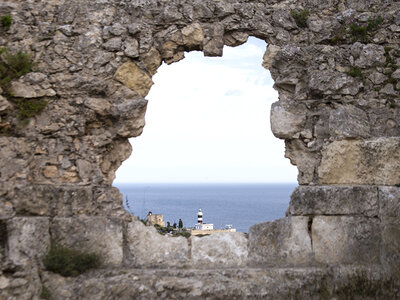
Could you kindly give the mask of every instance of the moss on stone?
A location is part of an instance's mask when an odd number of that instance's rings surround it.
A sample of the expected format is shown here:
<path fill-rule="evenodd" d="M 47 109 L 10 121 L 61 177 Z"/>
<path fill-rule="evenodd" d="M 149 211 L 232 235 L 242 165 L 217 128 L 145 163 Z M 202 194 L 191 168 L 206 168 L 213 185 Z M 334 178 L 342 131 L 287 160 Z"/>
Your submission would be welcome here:
<path fill-rule="evenodd" d="M 0 17 L 0 23 L 3 28 L 7 30 L 11 27 L 12 23 L 12 19 L 11 15 L 7 14 L 9 15 L 4 15 Z"/>

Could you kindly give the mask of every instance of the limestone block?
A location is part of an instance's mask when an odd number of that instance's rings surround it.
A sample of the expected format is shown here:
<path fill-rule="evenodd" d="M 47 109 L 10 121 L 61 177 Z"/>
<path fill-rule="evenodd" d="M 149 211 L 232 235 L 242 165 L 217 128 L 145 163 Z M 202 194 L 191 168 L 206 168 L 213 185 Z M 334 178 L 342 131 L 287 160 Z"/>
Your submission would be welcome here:
<path fill-rule="evenodd" d="M 290 159 L 290 162 L 297 167 L 299 171 L 297 178 L 299 184 L 308 184 L 315 181 L 314 180 L 315 171 L 318 165 L 319 161 L 318 154 L 312 151 L 304 144 L 302 140 L 297 139 L 285 140 L 285 157 Z"/>
<path fill-rule="evenodd" d="M 376 66 L 380 66 L 384 64 L 386 60 L 384 47 L 380 45 L 368 44 L 367 45 L 363 45 L 360 54 L 359 58 L 355 61 L 355 66 L 363 68 Z"/>
<path fill-rule="evenodd" d="M 318 170 L 319 184 L 365 184 L 388 185 L 394 185 L 400 183 L 400 138 L 394 137 L 383 137 L 363 141 L 357 140 L 349 140 L 335 141 L 323 148 L 321 163 Z"/>
<path fill-rule="evenodd" d="M 160 54 L 158 50 L 153 47 L 144 55 L 143 61 L 150 75 L 152 76 L 156 73 L 162 62 L 161 54 Z"/>
<path fill-rule="evenodd" d="M 27 157 L 32 154 L 33 148 L 33 143 L 24 138 L 18 138 L 1 136 L 0 139 L 0 178 L 2 182 L 10 182 L 17 178 L 26 178 L 29 171 Z"/>
<path fill-rule="evenodd" d="M 282 139 L 292 139 L 297 134 L 304 129 L 306 118 L 304 111 L 295 106 L 291 106 L 287 103 L 280 101 L 272 103 L 270 120 L 271 126 L 272 131 L 275 136 Z"/>
<path fill-rule="evenodd" d="M 380 231 L 379 220 L 375 218 L 371 218 L 352 216 L 318 216 L 313 218 L 312 227 L 312 245 L 315 256 L 315 260 L 321 263 L 336 264 L 370 264 L 379 263 L 380 257 Z"/>
<path fill-rule="evenodd" d="M 0 95 L 0 113 L 8 110 L 12 108 L 12 105 L 11 104 L 7 99 Z"/>
<path fill-rule="evenodd" d="M 253 266 L 265 265 L 274 266 L 296 266 L 309 265 L 313 260 L 312 246 L 309 229 L 309 217 L 290 217 L 281 219 L 271 222 L 260 223 L 250 227 L 249 234 L 249 264 Z"/>
<path fill-rule="evenodd" d="M 170 41 L 170 40 L 163 43 L 161 53 L 162 53 L 162 57 L 167 64 L 171 64 L 178 61 L 183 59 L 184 57 L 184 52 L 179 50 L 179 45 L 174 41 Z"/>
<path fill-rule="evenodd" d="M 330 111 L 329 118 L 329 131 L 331 136 L 346 137 L 346 138 L 351 137 L 355 138 L 364 137 L 368 137 L 371 131 L 368 117 L 367 113 L 362 110 L 357 108 L 354 106 L 346 105 Z"/>
<path fill-rule="evenodd" d="M 86 252 L 97 253 L 101 258 L 103 265 L 119 265 L 122 263 L 123 255 L 123 232 L 121 219 L 102 217 L 81 217 L 74 217 L 68 218 L 58 217 L 54 218 L 51 227 L 52 237 L 54 240 L 62 245 Z"/>
<path fill-rule="evenodd" d="M 391 76 L 393 77 L 391 78 L 400 79 L 400 69 L 397 69 L 397 70 L 393 72 Z"/>
<path fill-rule="evenodd" d="M 111 184 L 115 178 L 115 173 L 124 160 L 126 160 L 130 155 L 132 151 L 132 147 L 127 139 L 122 139 L 114 142 L 113 145 L 113 149 L 103 156 L 100 166 L 101 170 L 106 176 L 106 180 Z"/>
<path fill-rule="evenodd" d="M 170 237 L 159 234 L 154 227 L 146 226 L 141 221 L 134 221 L 128 224 L 127 233 L 127 242 L 130 253 L 133 259 L 134 264 L 138 266 L 177 266 L 188 261 L 188 252 L 189 252 L 187 239 L 183 237 Z"/>
<path fill-rule="evenodd" d="M 119 51 L 121 49 L 122 43 L 122 39 L 119 37 L 115 37 L 110 39 L 105 43 L 104 42 L 103 46 L 106 50 L 111 51 Z"/>
<path fill-rule="evenodd" d="M 17 265 L 26 265 L 35 261 L 38 262 L 44 257 L 50 244 L 49 223 L 49 219 L 46 217 L 16 217 L 11 219 L 7 222 L 8 244 L 8 255 L 10 260 Z"/>
<path fill-rule="evenodd" d="M 15 215 L 15 211 L 13 205 L 10 201 L 5 201 L 2 197 L 2 199 L 0 202 L 0 220 L 4 220 L 9 219 Z"/>
<path fill-rule="evenodd" d="M 139 44 L 137 40 L 132 38 L 127 38 L 124 42 L 124 54 L 129 57 L 134 58 L 138 57 L 139 55 Z"/>
<path fill-rule="evenodd" d="M 228 233 L 218 233 L 203 237 L 197 237 L 195 236 L 191 237 L 191 256 L 194 263 L 200 267 L 210 267 L 218 265 L 229 266 L 242 266 L 246 265 L 248 252 L 247 247 L 247 239 L 244 233 L 236 232 L 230 232 Z"/>
<path fill-rule="evenodd" d="M 224 43 L 224 37 L 223 39 L 224 32 L 224 28 L 222 24 L 214 23 L 216 24 L 206 26 L 203 28 L 204 32 L 204 36 L 203 45 L 204 56 L 222 56 Z"/>
<path fill-rule="evenodd" d="M 263 57 L 263 59 L 262 66 L 267 69 L 270 69 L 275 56 L 280 52 L 281 48 L 279 46 L 271 45 L 273 44 L 268 44 L 266 51 Z"/>
<path fill-rule="evenodd" d="M 140 96 L 145 97 L 148 93 L 153 83 L 150 76 L 140 69 L 135 63 L 131 62 L 126 62 L 118 68 L 114 76 L 114 78 L 126 86 L 139 94 Z"/>
<path fill-rule="evenodd" d="M 386 81 L 387 81 L 388 77 L 385 75 L 379 72 L 372 72 L 368 78 L 372 83 L 377 84 L 381 84 Z M 394 74 L 393 72 L 392 76 L 393 78 L 393 74 Z"/>
<path fill-rule="evenodd" d="M 224 37 L 224 44 L 231 47 L 235 47 L 243 44 L 246 42 L 247 42 L 249 36 L 248 34 L 243 32 L 236 31 L 234 32 L 230 32 L 225 34 Z"/>
<path fill-rule="evenodd" d="M 13 82 L 12 82 L 10 87 L 10 91 L 14 97 L 31 98 L 36 98 L 48 96 L 55 96 L 56 92 L 52 89 L 44 89 L 39 86 L 33 85 L 31 85 L 17 81 Z"/>
<path fill-rule="evenodd" d="M 182 35 L 184 46 L 190 50 L 194 49 L 198 49 L 202 47 L 203 43 L 203 39 L 204 37 L 202 28 L 200 24 L 198 23 L 193 23 L 189 25 L 188 25 L 182 29 Z"/>
<path fill-rule="evenodd" d="M 123 102 L 118 104 L 114 104 L 111 109 L 111 114 L 118 119 L 118 123 L 114 124 L 115 129 L 120 136 L 127 137 L 135 137 L 141 134 L 143 130 L 145 123 L 145 115 L 147 107 L 147 100 L 139 97 L 133 97 L 130 95 L 126 95 L 125 91 L 120 92 L 120 97 L 127 100 Z"/>
<path fill-rule="evenodd" d="M 352 77 L 347 75 L 340 72 L 323 70 L 325 71 L 316 70 L 309 72 L 309 88 L 317 94 L 322 94 L 326 95 L 335 94 L 340 91 L 341 94 L 352 95 L 356 95 L 360 89 L 361 84 Z"/>
<path fill-rule="evenodd" d="M 85 106 L 91 109 L 101 116 L 104 116 L 108 114 L 110 110 L 111 106 L 110 102 L 104 99 L 100 98 L 87 98 L 84 103 Z"/>
<path fill-rule="evenodd" d="M 371 217 L 378 216 L 379 209 L 378 200 L 378 192 L 376 187 L 366 186 L 298 186 L 292 194 L 288 212 L 292 215 L 362 215 Z"/>
<path fill-rule="evenodd" d="M 382 236 L 382 253 L 381 251 L 382 263 L 386 269 L 390 270 L 392 274 L 396 274 L 400 277 L 400 187 L 379 187 L 380 213 Z"/>

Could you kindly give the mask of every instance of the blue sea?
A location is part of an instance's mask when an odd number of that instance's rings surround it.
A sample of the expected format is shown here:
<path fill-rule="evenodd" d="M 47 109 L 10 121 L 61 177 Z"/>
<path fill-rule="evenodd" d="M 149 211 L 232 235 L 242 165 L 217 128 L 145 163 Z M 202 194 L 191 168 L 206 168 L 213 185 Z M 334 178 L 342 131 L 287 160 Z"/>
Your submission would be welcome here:
<path fill-rule="evenodd" d="M 132 214 L 144 219 L 150 210 L 153 214 L 163 214 L 165 222 L 178 223 L 181 218 L 185 227 L 193 227 L 197 220 L 198 209 L 203 209 L 203 223 L 213 223 L 215 229 L 224 228 L 228 223 L 241 232 L 248 232 L 249 227 L 257 223 L 274 220 L 284 217 L 289 203 L 290 195 L 298 184 L 180 184 L 114 184 L 124 196 L 124 206 Z"/>

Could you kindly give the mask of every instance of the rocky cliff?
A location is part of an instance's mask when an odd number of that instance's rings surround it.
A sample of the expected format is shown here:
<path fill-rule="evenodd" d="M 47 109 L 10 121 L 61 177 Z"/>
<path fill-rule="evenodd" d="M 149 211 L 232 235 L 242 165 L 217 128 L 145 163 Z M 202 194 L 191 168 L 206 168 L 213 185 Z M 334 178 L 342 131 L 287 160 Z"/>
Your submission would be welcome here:
<path fill-rule="evenodd" d="M 0 44 L 1 48 L 0 150 L 0 299 L 38 299 L 44 288 L 55 299 L 210 298 L 321 299 L 340 298 L 400 299 L 400 109 L 400 3 L 392 0 L 326 0 L 255 1 L 239 0 L 107 0 L 14 0 L 0 2 Z M 183 59 L 185 51 L 200 50 L 207 56 L 222 56 L 224 45 L 235 46 L 245 43 L 250 35 L 268 42 L 262 65 L 270 70 L 280 97 L 271 109 L 271 127 L 275 136 L 286 141 L 286 156 L 299 170 L 298 181 L 300 185 L 293 193 L 286 218 L 252 226 L 248 239 L 241 233 L 189 239 L 163 237 L 124 211 L 120 193 L 111 185 L 118 167 L 132 153 L 128 138 L 140 135 L 145 124 L 146 96 L 153 83 L 152 77 L 163 62 L 170 64 Z M 99 253 L 102 263 L 101 268 L 76 277 L 65 278 L 45 270 L 42 260 L 52 240 L 67 247 Z"/>

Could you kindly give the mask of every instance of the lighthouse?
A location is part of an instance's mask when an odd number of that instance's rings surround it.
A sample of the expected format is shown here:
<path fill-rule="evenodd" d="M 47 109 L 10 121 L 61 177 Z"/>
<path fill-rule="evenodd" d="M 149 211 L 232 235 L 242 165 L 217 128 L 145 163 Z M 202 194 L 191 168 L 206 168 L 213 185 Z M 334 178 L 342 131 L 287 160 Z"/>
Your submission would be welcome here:
<path fill-rule="evenodd" d="M 203 213 L 201 209 L 199 209 L 197 215 L 197 224 L 195 224 L 195 230 L 209 230 L 207 231 L 213 230 L 213 224 L 209 224 L 203 223 Z"/>
<path fill-rule="evenodd" d="M 203 214 L 201 209 L 199 209 L 198 212 L 198 224 L 202 224 L 203 222 Z"/>

